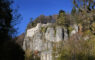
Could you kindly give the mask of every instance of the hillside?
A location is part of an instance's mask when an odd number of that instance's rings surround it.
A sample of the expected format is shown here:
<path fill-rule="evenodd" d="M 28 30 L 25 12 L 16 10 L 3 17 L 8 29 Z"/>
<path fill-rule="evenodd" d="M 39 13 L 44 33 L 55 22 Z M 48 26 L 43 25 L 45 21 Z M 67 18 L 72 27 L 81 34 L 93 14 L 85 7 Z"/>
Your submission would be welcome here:
<path fill-rule="evenodd" d="M 16 43 L 22 47 L 24 38 L 25 37 L 25 33 L 22 33 L 22 34 L 16 37 L 15 39 Z"/>

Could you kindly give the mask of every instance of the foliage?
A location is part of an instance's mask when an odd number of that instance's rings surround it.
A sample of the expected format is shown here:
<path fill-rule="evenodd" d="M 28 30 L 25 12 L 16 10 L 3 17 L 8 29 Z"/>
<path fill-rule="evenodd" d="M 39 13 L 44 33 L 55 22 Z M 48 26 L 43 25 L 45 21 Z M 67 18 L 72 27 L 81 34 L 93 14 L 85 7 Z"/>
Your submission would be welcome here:
<path fill-rule="evenodd" d="M 95 37 L 93 38 L 92 38 L 89 40 L 80 40 L 72 39 L 65 41 L 64 42 L 64 46 L 62 50 L 61 51 L 61 56 L 57 57 L 60 59 L 58 60 L 94 60 L 95 58 L 95 51 L 94 53 L 95 49 L 95 43 L 94 45 L 95 41 Z"/>
<path fill-rule="evenodd" d="M 56 20 L 56 24 L 62 26 L 66 25 L 65 24 L 65 12 L 62 10 L 59 11 L 58 19 Z"/>
<path fill-rule="evenodd" d="M 61 41 L 59 42 L 53 42 L 53 50 L 52 54 L 53 60 L 56 60 L 54 59 L 59 60 L 60 60 L 61 51 L 63 48 L 63 42 Z"/>
<path fill-rule="evenodd" d="M 17 16 L 19 15 L 16 15 L 15 17 L 12 15 L 15 15 L 11 13 L 14 11 L 10 6 L 12 5 L 13 1 L 11 0 L 0 0 L 0 60 L 24 60 L 24 52 L 21 47 L 17 44 L 15 43 L 14 39 L 11 38 L 13 38 L 12 35 L 12 34 L 16 31 L 13 27 L 17 21 L 19 19 L 13 19 Z"/>
<path fill-rule="evenodd" d="M 95 37 L 92 36 L 95 36 L 95 0 L 73 0 L 74 6 L 71 12 L 71 14 L 67 14 L 62 10 L 59 11 L 59 15 L 57 17 L 56 22 L 53 23 L 56 23 L 57 26 L 65 26 L 63 27 L 67 28 L 68 32 L 70 32 L 74 29 L 70 26 L 73 26 L 73 24 L 77 24 L 79 28 L 78 27 L 79 31 L 80 31 L 84 34 L 82 35 L 80 35 L 79 32 L 77 33 L 66 41 L 64 41 L 64 48 L 63 45 L 61 50 L 60 47 L 57 47 L 57 44 L 54 44 L 53 48 L 53 52 L 52 54 L 54 58 L 54 60 L 55 60 L 55 57 L 56 59 L 57 60 L 94 60 L 95 58 Z M 42 15 L 41 15 L 38 17 L 27 26 L 33 26 L 33 27 L 36 26 L 37 23 L 52 23 L 51 20 L 52 22 L 53 18 L 52 16 L 47 16 L 49 17 Z M 42 27 L 41 30 L 43 32 L 47 31 L 46 30 L 46 28 Z M 85 41 L 84 36 L 86 39 L 86 36 L 90 38 L 86 40 Z M 56 29 L 54 33 L 56 34 Z M 56 57 L 58 55 L 57 59 Z M 30 28 L 32 27 L 28 27 Z"/>
<path fill-rule="evenodd" d="M 30 60 L 31 53 L 32 53 L 30 49 L 27 49 L 25 52 L 25 60 Z"/>
<path fill-rule="evenodd" d="M 94 33 L 95 35 L 95 23 L 94 21 L 91 25 L 91 29 L 92 33 Z"/>
<path fill-rule="evenodd" d="M 70 26 L 67 28 L 69 29 L 69 33 L 73 32 L 71 31 L 75 29 Z"/>
<path fill-rule="evenodd" d="M 84 11 L 88 12 L 94 9 L 95 5 L 95 0 L 73 0 L 74 6 L 80 11 L 86 10 Z"/>
<path fill-rule="evenodd" d="M 41 32 L 45 33 L 47 29 L 47 27 L 41 27 Z"/>
<path fill-rule="evenodd" d="M 73 7 L 72 12 L 74 12 L 76 8 L 76 13 L 73 13 L 73 20 L 76 21 L 77 24 L 81 24 L 83 27 L 83 31 L 87 30 L 91 28 L 90 25 L 94 22 L 95 18 L 94 20 L 95 14 L 94 16 L 95 12 L 94 13 L 95 9 L 94 6 L 95 8 L 95 3 L 94 5 L 95 1 L 95 0 L 73 0 L 74 5 L 74 9 Z M 92 21 L 93 21 L 93 22 L 92 23 Z"/>
<path fill-rule="evenodd" d="M 74 7 L 73 7 L 71 13 L 73 16 L 76 12 L 76 8 Z"/>
<path fill-rule="evenodd" d="M 28 29 L 32 28 L 36 26 L 36 22 L 31 20 L 33 20 L 31 17 L 29 24 L 28 23 L 27 29 Z"/>
<path fill-rule="evenodd" d="M 49 16 L 41 15 L 39 16 L 35 19 L 34 20 L 31 18 L 29 23 L 27 27 L 27 29 L 29 29 L 34 27 L 38 24 L 37 23 L 47 24 L 45 23 L 55 23 L 56 19 L 57 19 L 57 15 L 54 15 L 50 16 L 52 15 Z"/>

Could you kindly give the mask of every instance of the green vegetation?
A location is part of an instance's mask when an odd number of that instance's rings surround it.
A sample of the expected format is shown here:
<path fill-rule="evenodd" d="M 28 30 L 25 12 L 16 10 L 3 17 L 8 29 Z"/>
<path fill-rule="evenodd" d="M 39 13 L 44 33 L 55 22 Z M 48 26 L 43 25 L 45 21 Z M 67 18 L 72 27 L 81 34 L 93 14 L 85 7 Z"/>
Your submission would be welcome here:
<path fill-rule="evenodd" d="M 41 27 L 41 32 L 45 33 L 47 29 L 47 27 Z"/>
<path fill-rule="evenodd" d="M 33 57 L 31 57 L 31 53 L 32 53 L 30 49 L 27 49 L 25 52 L 25 60 L 29 60 Z"/>
<path fill-rule="evenodd" d="M 89 40 L 76 40 L 74 39 L 68 40 L 64 42 L 64 46 L 62 50 L 61 49 L 61 54 L 58 58 L 60 59 L 58 60 L 94 60 L 95 58 L 95 37 L 93 38 L 92 38 Z"/>
<path fill-rule="evenodd" d="M 95 58 L 95 36 L 94 38 L 95 34 L 95 7 L 94 9 L 95 5 L 95 3 L 94 5 L 95 1 L 93 0 L 82 0 L 76 1 L 78 0 L 73 0 L 74 6 L 70 15 L 71 20 L 70 18 L 70 20 L 66 19 L 66 15 L 68 14 L 63 13 L 62 9 L 59 13 L 58 20 L 57 18 L 56 24 L 62 26 L 66 27 L 65 23 L 66 24 L 67 24 L 69 32 L 70 32 L 74 29 L 69 25 L 76 24 L 79 26 L 79 33 L 78 33 L 72 37 L 71 37 L 66 41 L 64 41 L 63 45 L 64 43 L 63 49 L 61 49 L 61 53 L 57 53 L 59 54 L 59 58 L 58 56 L 57 60 L 94 60 Z M 56 52 L 57 50 L 55 48 L 55 46 L 53 50 Z M 88 37 L 88 39 L 86 40 L 83 39 L 86 38 Z M 66 23 L 66 20 L 70 21 Z"/>
<path fill-rule="evenodd" d="M 15 39 L 13 39 L 16 35 L 16 29 L 14 27 L 20 20 L 19 21 L 20 13 L 19 15 L 17 11 L 19 10 L 17 10 L 12 8 L 12 5 L 14 1 L 12 0 L 0 0 L 0 60 L 24 60 L 24 52 L 21 47 L 21 46 L 18 45 L 15 41 Z"/>
<path fill-rule="evenodd" d="M 62 26 L 66 25 L 65 24 L 65 12 L 62 10 L 59 11 L 58 19 L 56 20 L 56 24 Z"/>
<path fill-rule="evenodd" d="M 68 28 L 68 29 L 71 34 L 72 30 L 74 30 L 74 27 L 73 29 L 70 25 Z"/>
<path fill-rule="evenodd" d="M 38 52 L 35 53 L 28 48 L 25 52 L 25 60 L 40 60 L 40 58 L 37 54 Z"/>
<path fill-rule="evenodd" d="M 95 60 L 95 36 L 94 38 L 95 34 L 95 0 L 73 0 L 73 4 L 74 4 L 73 8 L 71 12 L 71 14 L 68 14 L 66 13 L 62 10 L 60 10 L 58 16 L 57 14 L 57 18 L 55 18 L 55 20 L 53 20 L 54 18 L 51 16 L 47 16 L 49 17 L 42 15 L 38 17 L 27 26 L 36 26 L 37 23 L 53 23 L 51 22 L 52 20 L 54 21 L 53 24 L 52 26 L 48 26 L 50 27 L 54 27 L 55 30 L 55 26 L 61 26 L 67 29 L 69 33 L 68 32 L 68 36 L 72 31 L 74 28 L 70 26 L 73 26 L 74 24 L 78 25 L 78 31 L 79 29 L 78 34 L 77 32 L 74 36 L 70 37 L 69 38 L 66 42 L 65 40 L 64 43 L 60 43 L 60 45 L 62 46 L 58 47 L 57 46 L 54 42 L 53 50 L 53 54 L 52 52 L 53 58 L 53 60 L 56 60 L 54 59 L 59 60 Z M 42 26 L 41 30 L 44 34 L 46 32 L 47 28 L 43 27 Z M 56 29 L 54 32 L 56 36 Z M 87 39 L 87 40 L 84 39 L 88 38 Z M 57 58 L 56 56 L 57 54 Z"/>

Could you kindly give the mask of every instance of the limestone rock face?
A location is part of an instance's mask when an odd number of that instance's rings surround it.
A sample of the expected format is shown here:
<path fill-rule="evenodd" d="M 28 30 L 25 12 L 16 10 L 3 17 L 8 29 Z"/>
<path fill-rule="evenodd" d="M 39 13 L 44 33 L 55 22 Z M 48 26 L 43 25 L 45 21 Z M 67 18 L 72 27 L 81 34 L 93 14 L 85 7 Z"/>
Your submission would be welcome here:
<path fill-rule="evenodd" d="M 37 24 L 37 26 L 33 28 L 29 29 L 26 31 L 26 35 L 24 39 L 24 42 L 23 42 L 23 48 L 25 51 L 27 48 L 31 49 L 31 51 L 34 51 L 37 50 L 37 51 L 47 50 L 47 49 L 52 49 L 52 46 L 53 46 L 52 42 L 60 42 L 60 41 L 67 40 L 68 38 L 67 30 L 62 28 L 62 27 L 59 26 L 58 27 L 51 27 L 53 25 L 49 23 L 48 24 L 40 24 L 41 23 Z M 41 27 L 45 27 L 46 28 L 46 31 L 45 32 L 41 32 Z M 47 27 L 47 28 L 46 27 Z"/>
<path fill-rule="evenodd" d="M 23 49 L 25 50 L 30 49 L 32 51 L 40 51 L 42 54 L 44 52 L 49 55 L 49 54 L 53 54 L 50 52 L 52 52 L 53 46 L 53 41 L 55 43 L 65 40 L 69 39 L 68 38 L 68 36 L 67 29 L 64 28 L 60 26 L 53 27 L 52 24 L 48 23 L 49 24 L 42 24 L 38 23 L 36 27 L 32 28 L 27 30 L 25 36 L 23 43 Z M 45 30 L 44 32 L 40 30 L 44 30 L 42 28 L 46 29 Z M 76 25 L 75 28 L 77 29 Z M 48 57 L 50 58 L 50 56 Z M 48 59 L 50 60 L 52 59 Z"/>
<path fill-rule="evenodd" d="M 71 36 L 77 33 L 78 31 L 78 25 L 75 24 L 72 31 L 70 35 Z"/>
<path fill-rule="evenodd" d="M 55 41 L 55 38 L 54 34 L 55 36 L 54 32 L 54 28 L 49 27 L 48 29 L 47 27 L 47 30 L 45 34 L 46 41 L 47 40 L 52 42 Z"/>
<path fill-rule="evenodd" d="M 67 40 L 68 38 L 68 34 L 67 29 L 64 29 L 64 40 Z"/>
<path fill-rule="evenodd" d="M 42 33 L 38 31 L 34 36 L 33 39 L 34 40 L 30 42 L 32 42 L 32 45 L 29 46 L 31 46 L 31 50 L 33 47 L 33 50 L 36 50 L 41 51 L 43 43 L 42 38 Z"/>
<path fill-rule="evenodd" d="M 59 42 L 57 41 L 62 41 L 64 37 L 64 33 L 62 32 L 64 32 L 62 27 L 56 27 L 56 33 L 55 31 L 56 37 L 56 41 Z"/>
<path fill-rule="evenodd" d="M 41 24 L 39 22 L 36 27 L 32 28 L 27 30 L 27 35 L 26 33 L 27 37 L 33 37 L 34 34 L 36 34 L 36 32 L 40 30 L 41 26 Z"/>
<path fill-rule="evenodd" d="M 25 50 L 30 47 L 30 42 L 28 37 L 26 35 L 23 42 L 23 49 Z"/>

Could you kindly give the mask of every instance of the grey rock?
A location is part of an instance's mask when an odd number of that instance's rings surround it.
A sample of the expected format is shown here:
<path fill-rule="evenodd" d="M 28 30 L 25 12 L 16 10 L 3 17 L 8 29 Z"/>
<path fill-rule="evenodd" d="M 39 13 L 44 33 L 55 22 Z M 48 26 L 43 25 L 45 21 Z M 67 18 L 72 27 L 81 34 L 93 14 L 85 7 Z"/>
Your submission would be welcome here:
<path fill-rule="evenodd" d="M 75 24 L 71 27 L 73 27 L 73 29 L 70 34 L 70 36 L 72 36 L 78 32 L 78 25 Z"/>
<path fill-rule="evenodd" d="M 33 47 L 33 50 L 36 50 L 41 51 L 43 43 L 42 40 L 42 33 L 39 31 L 34 35 L 33 40 L 33 44 L 32 42 L 33 46 L 32 48 L 31 46 L 31 50 Z"/>
<path fill-rule="evenodd" d="M 68 38 L 67 28 L 66 30 L 64 27 L 64 40 L 67 40 Z"/>
<path fill-rule="evenodd" d="M 52 44 L 55 43 L 56 43 L 60 41 L 67 40 L 68 40 L 68 36 L 67 29 L 65 28 L 63 28 L 60 26 L 54 28 L 54 26 L 53 28 L 51 23 L 45 24 L 38 23 L 36 27 L 32 28 L 29 30 L 27 32 L 24 39 L 23 44 L 23 48 L 25 51 L 28 47 L 31 51 L 36 51 L 34 50 L 40 51 L 42 55 L 44 55 L 45 58 L 46 58 L 45 54 L 46 56 L 46 53 L 50 59 L 48 60 L 51 60 L 52 56 L 50 56 L 49 55 L 53 54 L 52 53 L 53 46 L 56 44 Z M 41 32 L 40 29 L 41 31 L 41 27 L 47 27 L 47 28 L 46 32 Z M 78 28 L 77 25 L 76 27 L 75 25 L 74 28 L 77 32 Z M 56 45 L 58 47 L 61 45 L 59 44 Z M 43 59 L 43 57 L 41 58 Z M 45 60 L 47 59 L 45 59 L 44 59 Z"/>
<path fill-rule="evenodd" d="M 53 42 L 54 42 L 55 39 L 54 28 L 50 27 L 48 27 L 46 32 L 45 35 L 46 40 Z"/>
<path fill-rule="evenodd" d="M 56 35 L 56 42 L 62 41 L 64 37 L 63 36 L 63 31 L 62 27 L 56 27 L 56 33 L 55 31 Z"/>
<path fill-rule="evenodd" d="M 28 47 L 29 48 L 30 45 L 28 44 L 30 44 L 29 39 L 26 35 L 25 38 L 23 42 L 23 48 L 25 51 Z"/>

